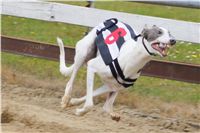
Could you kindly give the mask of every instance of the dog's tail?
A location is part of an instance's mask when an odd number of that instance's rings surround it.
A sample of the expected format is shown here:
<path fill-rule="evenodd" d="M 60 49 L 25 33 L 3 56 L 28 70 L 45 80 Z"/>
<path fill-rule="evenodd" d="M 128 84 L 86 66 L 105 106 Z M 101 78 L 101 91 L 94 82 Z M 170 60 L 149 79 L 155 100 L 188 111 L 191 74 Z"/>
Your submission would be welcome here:
<path fill-rule="evenodd" d="M 57 38 L 57 42 L 59 46 L 60 52 L 60 70 L 61 74 L 63 74 L 65 76 L 69 76 L 72 72 L 73 71 L 73 67 L 74 65 L 69 66 L 71 67 L 66 67 L 65 60 L 65 54 L 63 41 L 58 37 Z"/>

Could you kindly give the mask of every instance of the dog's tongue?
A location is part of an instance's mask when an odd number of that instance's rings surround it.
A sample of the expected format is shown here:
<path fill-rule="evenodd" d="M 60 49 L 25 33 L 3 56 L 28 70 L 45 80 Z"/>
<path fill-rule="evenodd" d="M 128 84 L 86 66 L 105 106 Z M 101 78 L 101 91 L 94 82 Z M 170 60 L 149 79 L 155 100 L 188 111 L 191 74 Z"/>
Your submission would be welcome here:
<path fill-rule="evenodd" d="M 162 56 L 167 56 L 167 48 L 160 48 L 158 43 L 154 43 L 153 45 L 152 43 L 152 47 L 156 50 L 162 54 Z"/>

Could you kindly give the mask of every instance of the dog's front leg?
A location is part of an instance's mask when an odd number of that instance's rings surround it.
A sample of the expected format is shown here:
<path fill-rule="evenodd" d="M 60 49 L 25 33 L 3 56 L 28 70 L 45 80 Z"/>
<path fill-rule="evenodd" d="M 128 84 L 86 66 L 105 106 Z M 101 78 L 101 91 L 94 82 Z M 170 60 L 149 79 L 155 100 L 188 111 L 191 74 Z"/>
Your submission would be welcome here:
<path fill-rule="evenodd" d="M 119 114 L 114 112 L 113 109 L 113 104 L 118 93 L 118 91 L 113 91 L 109 93 L 107 97 L 107 99 L 103 107 L 104 111 L 105 111 L 110 114 L 112 119 L 118 121 L 120 120 L 120 115 Z"/>
<path fill-rule="evenodd" d="M 86 97 L 86 101 L 83 107 L 84 108 L 78 109 L 77 109 L 75 114 L 78 115 L 82 115 L 88 112 L 92 108 L 93 104 L 93 92 L 94 76 L 95 72 L 93 68 L 88 64 L 87 71 L 87 88 Z"/>

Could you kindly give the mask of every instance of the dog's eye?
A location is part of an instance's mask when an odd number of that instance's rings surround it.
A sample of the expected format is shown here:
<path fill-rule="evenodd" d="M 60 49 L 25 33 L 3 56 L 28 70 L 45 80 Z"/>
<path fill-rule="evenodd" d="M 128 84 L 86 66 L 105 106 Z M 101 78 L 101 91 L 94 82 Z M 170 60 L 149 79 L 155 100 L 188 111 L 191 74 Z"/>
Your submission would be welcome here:
<path fill-rule="evenodd" d="M 158 31 L 158 34 L 162 34 L 162 31 Z"/>

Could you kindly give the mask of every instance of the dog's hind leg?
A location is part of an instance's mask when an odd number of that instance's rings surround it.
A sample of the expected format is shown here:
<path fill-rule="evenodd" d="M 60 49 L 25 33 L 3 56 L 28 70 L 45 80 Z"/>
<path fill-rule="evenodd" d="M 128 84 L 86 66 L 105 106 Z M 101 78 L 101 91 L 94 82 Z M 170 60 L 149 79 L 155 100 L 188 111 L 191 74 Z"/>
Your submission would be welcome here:
<path fill-rule="evenodd" d="M 62 108 L 66 107 L 70 99 L 70 93 L 72 89 L 72 85 L 75 78 L 76 74 L 78 70 L 82 64 L 78 63 L 78 65 L 76 62 L 72 65 L 70 67 L 66 67 L 65 60 L 65 56 L 64 45 L 61 39 L 59 38 L 57 38 L 57 42 L 59 46 L 60 52 L 60 70 L 61 74 L 64 74 L 62 75 L 67 76 L 71 74 L 72 73 L 73 73 L 69 81 L 66 86 L 65 91 L 65 93 L 63 97 L 62 98 L 61 106 Z"/>
<path fill-rule="evenodd" d="M 65 54 L 63 41 L 59 38 L 57 36 L 57 42 L 59 46 L 60 52 L 60 70 L 61 74 L 65 75 L 63 76 L 67 76 L 69 75 L 73 72 L 74 68 L 74 65 L 76 64 L 71 65 L 70 67 L 66 67 L 65 60 Z M 72 79 L 71 77 L 66 87 L 64 96 L 62 98 L 61 107 L 63 108 L 67 106 L 68 102 L 70 99 L 70 95 L 69 93 L 72 87 L 73 79 L 75 78 L 75 74 L 74 72 Z"/>
<path fill-rule="evenodd" d="M 71 98 L 71 94 L 73 86 L 74 81 L 78 71 L 81 66 L 85 63 L 85 59 L 87 55 L 86 51 L 85 53 L 83 52 L 77 52 L 74 58 L 74 64 L 72 66 L 72 73 L 70 78 L 67 84 L 65 89 L 65 93 L 63 97 L 62 98 L 61 107 L 64 108 L 67 106 L 68 106 L 69 102 Z M 83 42 L 81 41 L 79 41 L 77 45 L 79 44 L 80 45 L 82 44 L 83 46 Z"/>
<path fill-rule="evenodd" d="M 96 37 L 96 33 L 95 30 L 92 30 L 89 34 L 79 41 L 77 42 L 76 47 L 76 53 L 74 59 L 74 63 L 71 67 L 67 68 L 65 65 L 64 52 L 64 47 L 62 42 L 58 39 L 58 41 L 60 48 L 61 56 L 60 60 L 60 64 L 61 68 L 65 68 L 64 69 L 63 73 L 67 75 L 68 74 L 72 73 L 70 78 L 67 84 L 65 89 L 65 93 L 63 97 L 62 98 L 61 107 L 65 108 L 68 105 L 71 98 L 71 94 L 73 86 L 74 81 L 76 76 L 79 69 L 86 61 L 89 55 L 94 51 L 91 50 L 95 47 L 94 42 Z M 93 57 L 91 56 L 89 56 L 89 57 Z"/>
<path fill-rule="evenodd" d="M 61 106 L 63 108 L 67 107 L 71 98 L 71 94 L 74 81 L 78 71 L 81 66 L 82 65 L 77 66 L 79 65 L 74 64 L 74 67 L 71 77 L 66 86 L 64 96 L 62 97 Z"/>
<path fill-rule="evenodd" d="M 108 89 L 109 88 L 105 85 L 104 85 L 100 87 L 93 92 L 93 97 L 95 97 L 100 95 L 111 91 L 112 90 Z M 84 96 L 80 98 L 72 98 L 70 101 L 70 105 L 78 105 L 82 103 L 86 100 L 86 96 Z"/>

